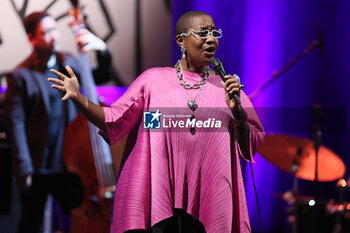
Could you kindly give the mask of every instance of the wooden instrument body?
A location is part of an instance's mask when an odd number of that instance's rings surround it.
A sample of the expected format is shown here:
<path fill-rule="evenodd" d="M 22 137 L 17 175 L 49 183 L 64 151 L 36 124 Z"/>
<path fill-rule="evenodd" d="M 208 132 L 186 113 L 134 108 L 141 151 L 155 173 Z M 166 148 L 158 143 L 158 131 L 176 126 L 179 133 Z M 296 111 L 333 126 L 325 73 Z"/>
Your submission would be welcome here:
<path fill-rule="evenodd" d="M 105 196 L 105 192 L 109 192 L 114 193 L 114 186 L 109 188 L 113 190 L 101 190 L 99 186 L 96 171 L 96 167 L 92 150 L 92 146 L 89 133 L 88 122 L 80 112 L 75 119 L 67 128 L 65 134 L 65 138 L 63 154 L 63 158 L 68 171 L 78 174 L 81 179 L 83 186 L 84 195 L 82 203 L 80 206 L 72 210 L 71 217 L 71 233 L 95 233 L 97 232 L 102 233 L 109 232 L 111 212 L 113 204 L 113 196 Z M 112 155 L 115 174 L 118 174 L 118 171 L 127 137 L 127 135 L 111 147 L 111 151 Z"/>

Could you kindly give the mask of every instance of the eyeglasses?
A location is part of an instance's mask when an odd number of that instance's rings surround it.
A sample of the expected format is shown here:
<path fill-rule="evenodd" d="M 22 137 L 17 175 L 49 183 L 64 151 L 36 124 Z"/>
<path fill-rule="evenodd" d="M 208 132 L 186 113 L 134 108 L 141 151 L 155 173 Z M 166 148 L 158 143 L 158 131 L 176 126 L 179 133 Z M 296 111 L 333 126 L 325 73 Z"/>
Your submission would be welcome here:
<path fill-rule="evenodd" d="M 220 29 L 216 30 L 214 29 L 210 31 L 208 30 L 196 31 L 193 29 L 189 29 L 189 32 L 185 33 L 182 33 L 179 35 L 189 37 L 190 35 L 191 34 L 197 38 L 198 39 L 206 39 L 211 35 L 214 39 L 221 38 L 222 36 L 222 30 Z"/>

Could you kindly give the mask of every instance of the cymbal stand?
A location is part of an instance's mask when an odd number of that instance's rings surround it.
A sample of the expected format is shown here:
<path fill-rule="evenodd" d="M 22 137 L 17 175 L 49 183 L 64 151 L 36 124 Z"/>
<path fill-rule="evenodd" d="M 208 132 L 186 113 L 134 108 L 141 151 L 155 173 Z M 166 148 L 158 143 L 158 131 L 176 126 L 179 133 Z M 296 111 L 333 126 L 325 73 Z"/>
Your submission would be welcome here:
<path fill-rule="evenodd" d="M 315 168 L 314 189 L 314 198 L 315 204 L 313 210 L 314 212 L 312 226 L 312 233 L 318 233 L 320 229 L 319 223 L 320 219 L 319 207 L 318 192 L 318 152 L 321 145 L 321 136 L 322 136 L 320 123 L 322 115 L 323 115 L 321 107 L 319 105 L 315 105 L 314 107 L 313 105 L 313 112 L 315 116 L 315 119 L 313 127 L 313 135 L 315 154 Z"/>
<path fill-rule="evenodd" d="M 318 152 L 321 145 L 321 139 L 322 135 L 321 131 L 321 127 L 320 123 L 322 115 L 323 115 L 321 107 L 319 105 L 315 105 L 314 107 L 313 105 L 313 112 L 315 116 L 315 120 L 313 128 L 313 135 L 315 154 L 315 170 L 314 189 L 314 199 L 317 205 L 318 201 Z"/>
<path fill-rule="evenodd" d="M 259 93 L 264 89 L 271 83 L 278 78 L 281 74 L 285 72 L 298 61 L 303 57 L 308 54 L 311 50 L 318 46 L 320 46 L 321 48 L 322 42 L 320 38 L 311 42 L 304 50 L 294 57 L 289 61 L 279 70 L 277 70 L 273 71 L 273 73 L 272 77 L 259 88 L 252 93 L 248 96 L 251 101 L 258 93 Z"/>
<path fill-rule="evenodd" d="M 287 193 L 291 195 L 289 198 L 285 198 L 286 201 L 292 204 L 291 211 L 289 211 L 291 214 L 288 219 L 290 221 L 288 221 L 291 225 L 291 233 L 297 233 L 298 219 L 297 213 L 298 201 L 299 190 L 298 185 L 298 179 L 296 175 L 297 170 L 298 172 L 300 157 L 302 153 L 302 148 L 298 148 L 291 167 L 291 171 L 293 172 L 293 182 L 292 191 Z"/>
<path fill-rule="evenodd" d="M 292 190 L 294 195 L 297 196 L 299 193 L 298 183 L 298 179 L 296 175 L 297 172 L 299 167 L 300 159 L 302 152 L 302 148 L 299 147 L 297 150 L 297 152 L 294 158 L 293 163 L 291 167 L 291 171 L 292 171 L 294 176 L 293 181 L 293 188 Z"/>

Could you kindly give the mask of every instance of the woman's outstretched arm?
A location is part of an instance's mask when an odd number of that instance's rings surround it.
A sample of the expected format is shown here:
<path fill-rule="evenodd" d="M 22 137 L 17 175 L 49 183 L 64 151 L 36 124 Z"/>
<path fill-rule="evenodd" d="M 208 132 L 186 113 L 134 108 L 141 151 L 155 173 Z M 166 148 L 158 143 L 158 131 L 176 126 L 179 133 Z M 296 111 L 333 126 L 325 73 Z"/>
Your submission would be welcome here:
<path fill-rule="evenodd" d="M 103 109 L 89 100 L 80 92 L 79 87 L 79 83 L 77 78 L 72 69 L 68 66 L 65 66 L 66 69 L 71 77 L 68 77 L 60 72 L 56 70 L 52 69 L 50 71 L 58 76 L 58 79 L 54 78 L 48 78 L 48 81 L 55 83 L 52 87 L 63 93 L 62 101 L 66 101 L 67 99 L 71 99 L 80 111 L 86 118 L 100 129 L 104 131 L 106 130 L 105 125 L 105 115 Z"/>

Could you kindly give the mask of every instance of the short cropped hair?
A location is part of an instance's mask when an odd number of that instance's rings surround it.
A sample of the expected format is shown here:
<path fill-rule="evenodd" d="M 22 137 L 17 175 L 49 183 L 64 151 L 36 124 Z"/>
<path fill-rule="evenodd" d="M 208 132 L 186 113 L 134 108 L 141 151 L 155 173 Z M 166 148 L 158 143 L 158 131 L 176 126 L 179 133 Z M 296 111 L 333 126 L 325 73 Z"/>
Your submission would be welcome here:
<path fill-rule="evenodd" d="M 39 24 L 42 19 L 48 16 L 51 16 L 45 11 L 42 11 L 38 12 L 34 12 L 25 17 L 22 22 L 23 22 L 24 27 L 27 34 L 32 33 L 30 34 L 35 34 L 37 28 Z"/>
<path fill-rule="evenodd" d="M 207 13 L 203 11 L 190 11 L 185 13 L 177 20 L 177 22 L 175 28 L 176 35 L 183 33 L 185 33 L 189 30 L 190 24 L 190 19 L 194 17 L 199 16 L 206 15 L 212 17 L 212 16 Z"/>

